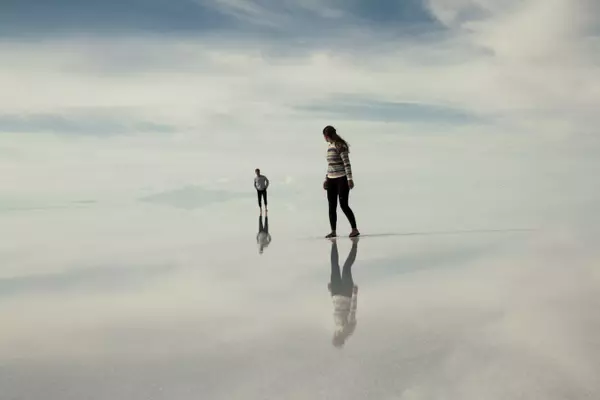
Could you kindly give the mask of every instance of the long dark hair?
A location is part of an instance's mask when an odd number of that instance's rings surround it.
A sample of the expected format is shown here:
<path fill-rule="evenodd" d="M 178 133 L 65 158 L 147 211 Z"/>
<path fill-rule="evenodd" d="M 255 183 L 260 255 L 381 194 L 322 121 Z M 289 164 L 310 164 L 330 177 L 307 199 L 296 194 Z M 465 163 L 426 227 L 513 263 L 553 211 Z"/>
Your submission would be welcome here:
<path fill-rule="evenodd" d="M 346 151 L 349 152 L 349 144 L 337 133 L 336 129 L 332 126 L 328 125 L 323 130 L 323 134 L 327 137 L 331 139 L 336 146 L 337 147 Z"/>

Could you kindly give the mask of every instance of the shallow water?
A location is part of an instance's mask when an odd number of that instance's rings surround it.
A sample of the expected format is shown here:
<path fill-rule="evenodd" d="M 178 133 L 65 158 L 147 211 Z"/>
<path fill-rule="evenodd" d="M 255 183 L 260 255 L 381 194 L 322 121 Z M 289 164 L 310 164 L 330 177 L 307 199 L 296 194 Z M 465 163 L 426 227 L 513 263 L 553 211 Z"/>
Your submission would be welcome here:
<path fill-rule="evenodd" d="M 0 195 L 0 400 L 285 399 L 487 399 L 591 399 L 600 398 L 600 278 L 597 242 L 600 193 L 589 179 L 599 167 L 595 151 L 577 152 L 540 141 L 528 148 L 516 137 L 454 139 L 400 136 L 394 139 L 357 141 L 353 161 L 356 185 L 349 198 L 362 233 L 351 275 L 358 289 L 355 330 L 342 347 L 333 346 L 334 310 L 328 287 L 331 276 L 331 243 L 321 237 L 328 232 L 326 197 L 320 185 L 323 170 L 322 143 L 279 138 L 281 146 L 298 150 L 266 156 L 264 142 L 247 140 L 231 164 L 218 162 L 231 156 L 225 142 L 222 149 L 166 140 L 151 147 L 144 138 L 47 143 L 36 137 L 19 147 L 23 159 L 0 159 L 3 169 L 10 172 Z M 273 241 L 260 255 L 256 240 L 260 221 L 251 179 L 258 154 L 265 154 L 262 166 L 270 180 L 269 229 Z M 353 243 L 345 236 L 337 240 L 340 264 L 344 263 Z M 339 234 L 350 232 L 346 219 L 339 214 Z"/>
<path fill-rule="evenodd" d="M 234 399 L 364 399 L 490 399 L 523 398 L 531 399 L 596 398 L 600 395 L 600 334 L 600 276 L 592 233 L 581 230 L 442 229 L 435 231 L 363 229 L 365 236 L 357 241 L 357 256 L 351 270 L 358 292 L 355 331 L 340 348 L 333 346 L 333 303 L 328 289 L 332 243 L 319 237 L 323 230 L 296 210 L 271 205 L 269 226 L 272 242 L 260 255 L 256 242 L 258 211 L 249 206 L 193 211 L 143 202 L 115 207 L 92 203 L 66 208 L 4 213 L 5 229 L 31 233 L 3 243 L 0 285 L 0 385 L 3 399 Z M 340 264 L 344 263 L 353 243 L 345 236 L 337 240 Z M 340 218 L 340 234 L 347 228 L 345 219 Z M 218 224 L 235 218 L 240 224 Z"/>

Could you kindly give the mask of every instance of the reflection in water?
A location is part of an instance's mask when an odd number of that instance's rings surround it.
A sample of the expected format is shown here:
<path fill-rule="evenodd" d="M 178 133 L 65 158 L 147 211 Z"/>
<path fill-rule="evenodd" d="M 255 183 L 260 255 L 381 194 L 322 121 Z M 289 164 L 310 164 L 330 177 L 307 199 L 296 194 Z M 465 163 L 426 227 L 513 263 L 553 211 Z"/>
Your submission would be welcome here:
<path fill-rule="evenodd" d="M 358 288 L 353 281 L 351 269 L 357 255 L 358 242 L 358 238 L 352 238 L 352 247 L 340 274 L 339 257 L 336 239 L 332 240 L 331 251 L 331 278 L 328 287 L 331 294 L 334 307 L 334 317 L 335 329 L 332 342 L 335 347 L 340 348 L 344 345 L 347 338 L 353 334 L 356 326 L 356 321 L 357 299 Z"/>
<path fill-rule="evenodd" d="M 264 220 L 264 226 L 263 223 L 262 213 L 259 217 L 259 230 L 256 237 L 259 248 L 259 253 L 262 254 L 265 248 L 270 244 L 271 240 L 271 236 L 269 232 L 269 218 L 267 214 Z"/>

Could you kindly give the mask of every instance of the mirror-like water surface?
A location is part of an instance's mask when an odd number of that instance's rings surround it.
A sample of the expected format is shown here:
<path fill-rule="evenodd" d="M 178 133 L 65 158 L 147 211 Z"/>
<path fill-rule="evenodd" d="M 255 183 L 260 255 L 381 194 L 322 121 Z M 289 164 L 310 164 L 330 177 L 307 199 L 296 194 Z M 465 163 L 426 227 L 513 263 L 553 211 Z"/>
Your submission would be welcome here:
<path fill-rule="evenodd" d="M 597 374 L 600 369 L 600 316 L 600 274 L 597 268 L 598 254 L 587 233 L 574 231 L 520 230 L 445 230 L 427 232 L 368 230 L 358 241 L 343 237 L 333 242 L 321 238 L 313 222 L 294 216 L 296 211 L 284 210 L 273 201 L 267 220 L 250 206 L 192 212 L 151 205 L 108 207 L 95 204 L 79 208 L 5 214 L 8 223 L 27 225 L 32 234 L 3 244 L 3 266 L 0 282 L 0 385 L 3 399 L 263 399 L 267 398 L 306 399 L 416 399 L 595 398 L 600 392 Z M 219 225 L 218 220 L 235 218 L 238 224 Z M 261 233 L 270 237 L 268 245 L 257 243 Z M 59 223 L 61 235 L 51 234 Z M 340 220 L 340 234 L 347 222 Z"/>

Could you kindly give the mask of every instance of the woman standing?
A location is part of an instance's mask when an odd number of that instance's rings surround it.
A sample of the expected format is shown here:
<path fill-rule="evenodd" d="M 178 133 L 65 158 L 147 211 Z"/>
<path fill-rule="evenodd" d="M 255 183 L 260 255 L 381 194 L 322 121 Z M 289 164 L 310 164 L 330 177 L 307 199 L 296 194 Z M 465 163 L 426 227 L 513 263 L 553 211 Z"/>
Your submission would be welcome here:
<path fill-rule="evenodd" d="M 325 181 L 323 186 L 326 191 L 329 205 L 329 216 L 331 231 L 326 237 L 331 238 L 337 236 L 336 230 L 337 220 L 337 203 L 339 198 L 340 207 L 346 216 L 351 226 L 352 230 L 349 236 L 354 238 L 360 234 L 357 228 L 354 214 L 348 204 L 349 194 L 354 185 L 349 157 L 349 146 L 347 142 L 337 134 L 336 129 L 332 126 L 326 126 L 323 130 L 323 134 L 325 139 L 329 144 L 327 151 L 327 157 L 328 167 Z"/>
<path fill-rule="evenodd" d="M 341 348 L 349 337 L 354 333 L 357 322 L 356 317 L 358 288 L 354 283 L 351 270 L 356 258 L 359 238 L 357 237 L 352 239 L 352 248 L 343 266 L 342 272 L 340 274 L 339 257 L 336 240 L 332 240 L 331 249 L 331 276 L 328 288 L 331 295 L 334 307 L 334 319 L 335 329 L 332 342 L 335 347 Z"/>

